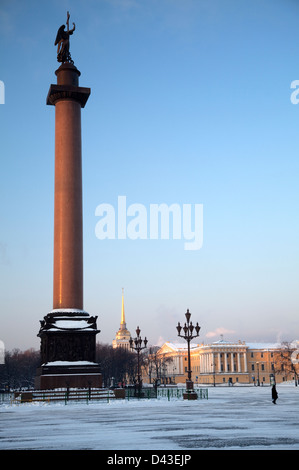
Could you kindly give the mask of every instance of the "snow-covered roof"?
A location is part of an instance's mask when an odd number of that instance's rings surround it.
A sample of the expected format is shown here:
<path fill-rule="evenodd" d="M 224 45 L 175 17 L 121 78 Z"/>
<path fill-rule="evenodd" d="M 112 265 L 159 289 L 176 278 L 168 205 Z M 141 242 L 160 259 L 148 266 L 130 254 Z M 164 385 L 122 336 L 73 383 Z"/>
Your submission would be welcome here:
<path fill-rule="evenodd" d="M 282 347 L 282 344 L 280 343 L 246 343 L 249 349 L 258 349 L 265 350 L 278 349 Z"/>
<path fill-rule="evenodd" d="M 190 349 L 194 350 L 200 348 L 208 349 L 212 347 L 239 347 L 246 348 L 249 350 L 271 350 L 283 348 L 283 344 L 278 342 L 269 343 L 263 342 L 257 342 L 235 341 L 228 341 L 220 340 L 215 342 L 211 343 L 202 344 L 190 343 Z M 188 347 L 187 342 L 178 343 L 174 342 L 166 342 L 159 348 L 166 350 L 168 349 L 174 351 L 186 351 Z M 299 341 L 293 341 L 289 347 L 297 347 L 299 350 Z"/>

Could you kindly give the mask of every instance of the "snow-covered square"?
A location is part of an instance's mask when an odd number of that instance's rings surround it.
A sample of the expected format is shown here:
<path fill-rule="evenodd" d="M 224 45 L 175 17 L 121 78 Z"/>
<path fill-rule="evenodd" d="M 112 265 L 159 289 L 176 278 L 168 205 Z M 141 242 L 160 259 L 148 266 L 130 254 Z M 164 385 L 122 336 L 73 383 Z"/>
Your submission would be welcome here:
<path fill-rule="evenodd" d="M 218 387 L 208 387 L 208 399 L 199 399 L 195 401 L 173 398 L 110 400 L 103 400 L 99 402 L 37 403 L 20 404 L 4 403 L 0 404 L 0 449 L 37 450 L 136 450 L 167 450 L 171 451 L 218 450 L 299 450 L 299 388 L 291 384 L 277 385 L 278 399 L 276 406 L 271 401 L 271 386 L 252 387 L 248 386 Z"/>

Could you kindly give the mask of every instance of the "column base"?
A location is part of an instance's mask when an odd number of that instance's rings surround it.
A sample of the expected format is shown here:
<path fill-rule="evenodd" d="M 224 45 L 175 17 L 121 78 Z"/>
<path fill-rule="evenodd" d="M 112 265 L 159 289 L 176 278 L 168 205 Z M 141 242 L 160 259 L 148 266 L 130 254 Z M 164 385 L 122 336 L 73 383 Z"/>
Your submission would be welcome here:
<path fill-rule="evenodd" d="M 193 390 L 191 391 L 187 391 L 183 393 L 183 399 L 188 400 L 197 400 L 198 396 L 196 392 Z"/>
<path fill-rule="evenodd" d="M 183 393 L 183 398 L 189 400 L 196 400 L 198 397 L 197 393 L 194 391 L 193 386 L 193 382 L 190 380 L 186 380 L 186 392 Z"/>
<path fill-rule="evenodd" d="M 48 390 L 62 388 L 102 388 L 102 374 L 101 376 L 99 365 L 95 363 L 90 363 L 86 361 L 76 361 L 72 362 L 62 361 L 55 361 L 55 362 L 44 364 L 37 371 L 35 382 L 35 390 Z"/>

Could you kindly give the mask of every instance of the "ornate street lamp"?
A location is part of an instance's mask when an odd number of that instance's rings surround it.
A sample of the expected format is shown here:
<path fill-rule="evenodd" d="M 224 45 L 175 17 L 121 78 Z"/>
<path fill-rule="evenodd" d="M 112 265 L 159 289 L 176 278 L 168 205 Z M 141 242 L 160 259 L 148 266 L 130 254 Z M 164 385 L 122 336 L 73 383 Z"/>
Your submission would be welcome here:
<path fill-rule="evenodd" d="M 259 370 L 259 362 L 256 362 L 257 366 L 257 386 L 260 386 Z"/>
<path fill-rule="evenodd" d="M 147 347 L 147 343 L 148 341 L 145 336 L 144 340 L 141 339 L 139 325 L 136 330 L 136 332 L 137 336 L 133 339 L 131 336 L 129 341 L 131 349 L 136 351 L 137 353 L 137 382 L 138 392 L 140 396 L 140 394 L 142 386 L 142 382 L 140 372 L 140 352 Z M 144 346 L 142 346 L 142 340 L 143 342 Z"/>
<path fill-rule="evenodd" d="M 179 321 L 177 326 L 178 336 L 183 338 L 187 341 L 188 347 L 188 368 L 187 372 L 188 374 L 188 378 L 186 381 L 186 398 L 196 399 L 197 395 L 193 389 L 193 383 L 191 377 L 191 366 L 190 347 L 190 343 L 192 339 L 199 336 L 200 327 L 197 322 L 195 327 L 190 320 L 191 314 L 188 308 L 185 314 L 187 321 L 182 328 Z M 183 328 L 184 336 L 180 333 Z"/>

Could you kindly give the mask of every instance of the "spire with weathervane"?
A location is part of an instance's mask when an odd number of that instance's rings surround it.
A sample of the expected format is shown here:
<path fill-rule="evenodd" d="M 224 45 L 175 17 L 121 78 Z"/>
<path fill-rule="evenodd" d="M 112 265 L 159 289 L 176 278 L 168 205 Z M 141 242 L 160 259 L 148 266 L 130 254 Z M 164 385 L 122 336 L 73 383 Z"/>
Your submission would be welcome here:
<path fill-rule="evenodd" d="M 121 316 L 121 320 L 120 329 L 126 329 L 125 315 L 124 306 L 124 288 L 122 288 L 122 303 Z"/>
<path fill-rule="evenodd" d="M 121 316 L 121 320 L 120 327 L 116 334 L 116 336 L 112 343 L 113 348 L 116 348 L 121 347 L 130 350 L 130 341 L 131 335 L 129 331 L 127 329 L 125 319 L 124 298 L 124 290 L 122 287 L 122 297 Z"/>

